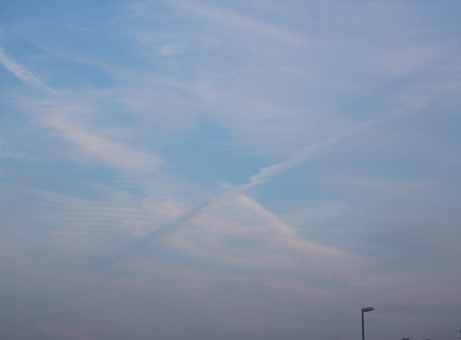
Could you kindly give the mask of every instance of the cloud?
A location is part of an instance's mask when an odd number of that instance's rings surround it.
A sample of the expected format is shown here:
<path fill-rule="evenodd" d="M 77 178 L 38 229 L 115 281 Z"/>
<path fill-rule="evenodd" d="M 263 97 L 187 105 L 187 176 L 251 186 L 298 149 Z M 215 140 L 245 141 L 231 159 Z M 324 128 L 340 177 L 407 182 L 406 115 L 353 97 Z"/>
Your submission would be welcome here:
<path fill-rule="evenodd" d="M 55 129 L 63 139 L 71 142 L 78 146 L 84 157 L 92 161 L 102 163 L 123 171 L 132 171 L 140 173 L 148 172 L 157 169 L 162 162 L 159 157 L 127 147 L 120 142 L 89 131 L 82 123 L 80 119 L 74 119 L 79 115 L 79 111 L 85 112 L 89 109 L 82 105 L 78 106 L 70 106 L 60 103 L 65 99 L 61 96 L 58 98 L 53 98 L 46 102 L 36 102 L 22 98 L 20 105 L 25 106 L 32 112 L 42 109 L 41 112 L 47 116 L 40 119 L 45 124 Z M 3 65 L 26 85 L 46 90 L 55 94 L 58 93 L 45 86 L 36 76 L 21 65 L 15 62 L 13 58 L 6 55 L 2 49 L 0 49 L 0 61 Z M 3 156 L 14 157 L 19 157 L 20 153 L 15 153 L 14 156 L 11 152 Z M 49 114 L 46 110 L 55 110 L 55 114 Z"/>
<path fill-rule="evenodd" d="M 42 198 L 42 205 L 46 212 L 41 216 L 42 220 L 55 229 L 51 232 L 52 240 L 62 248 L 71 251 L 81 251 L 90 253 L 103 254 L 107 256 L 113 255 L 115 249 L 149 233 L 159 228 L 165 220 L 163 216 L 152 211 L 142 204 L 142 198 L 122 190 L 117 190 L 113 188 L 109 190 L 97 186 L 98 195 L 106 198 L 102 201 L 93 201 L 41 190 L 34 190 Z M 91 183 L 80 183 L 85 186 L 91 186 Z"/>
<path fill-rule="evenodd" d="M 209 19 L 220 26 L 230 26 L 234 31 L 238 31 L 245 35 L 252 34 L 268 39 L 275 39 L 281 42 L 297 46 L 302 45 L 305 43 L 301 35 L 291 32 L 287 30 L 270 25 L 245 16 L 239 13 L 226 9 L 199 4 L 192 1 L 174 0 L 166 0 L 169 4 L 192 13 L 201 17 Z"/>
<path fill-rule="evenodd" d="M 364 123 L 337 135 L 305 148 L 291 155 L 286 161 L 263 168 L 255 175 L 251 176 L 246 184 L 230 189 L 195 208 L 183 212 L 174 205 L 173 222 L 169 222 L 159 229 L 152 232 L 129 248 L 134 249 L 138 243 L 146 243 L 161 237 L 170 239 L 176 247 L 185 249 L 194 253 L 213 255 L 218 259 L 221 255 L 221 260 L 241 263 L 255 261 L 262 265 L 271 261 L 270 257 L 262 257 L 242 255 L 230 248 L 219 246 L 221 236 L 239 237 L 264 241 L 273 246 L 280 247 L 284 249 L 303 266 L 310 269 L 323 272 L 327 275 L 336 277 L 347 282 L 358 282 L 358 274 L 366 262 L 365 258 L 329 247 L 320 245 L 304 240 L 292 229 L 254 200 L 243 193 L 255 186 L 270 182 L 277 175 L 308 161 L 313 154 L 320 152 L 327 152 L 329 147 L 338 143 L 344 139 L 400 116 L 417 112 L 428 104 L 428 98 L 423 98 L 405 103 L 402 107 L 377 120 Z M 203 228 L 212 234 L 220 236 L 216 238 L 212 237 L 198 247 L 193 244 L 192 237 L 204 238 L 205 234 L 188 234 L 181 231 L 190 223 L 198 227 Z M 280 258 L 272 263 L 289 263 L 289 261 Z M 166 205 L 171 207 L 171 201 Z"/>
<path fill-rule="evenodd" d="M 60 112 L 51 116 L 45 120 L 49 126 L 55 129 L 59 132 L 63 139 L 70 141 L 79 146 L 85 156 L 94 161 L 109 165 L 119 170 L 124 170 L 144 173 L 157 169 L 162 162 L 159 158 L 151 155 L 147 153 L 132 149 L 115 140 L 110 139 L 90 132 L 77 121 L 70 118 L 69 115 Z"/>
<path fill-rule="evenodd" d="M 329 147 L 339 143 L 350 137 L 363 132 L 375 126 L 404 115 L 414 114 L 429 105 L 432 98 L 426 96 L 414 99 L 404 103 L 401 107 L 391 112 L 376 120 L 359 124 L 349 129 L 334 136 L 325 139 L 315 144 L 306 147 L 292 154 L 288 159 L 283 162 L 262 168 L 258 173 L 250 177 L 248 183 L 241 185 L 240 190 L 246 190 L 257 185 L 269 182 L 273 177 L 286 171 L 297 165 L 305 163 L 314 155 L 327 152 Z"/>
<path fill-rule="evenodd" d="M 46 91 L 55 93 L 55 91 L 47 86 L 34 74 L 22 65 L 16 62 L 14 58 L 6 53 L 2 47 L 0 47 L 0 63 L 17 78 L 26 85 L 32 87 L 38 88 Z"/>
<path fill-rule="evenodd" d="M 65 99 L 62 92 L 59 97 L 54 96 L 47 101 L 36 101 L 21 97 L 19 105 L 24 107 L 33 112 L 40 111 L 45 116 L 38 118 L 47 125 L 57 130 L 63 139 L 72 142 L 79 147 L 85 157 L 93 161 L 105 164 L 120 170 L 131 171 L 142 173 L 148 172 L 157 169 L 162 162 L 160 158 L 147 153 L 132 149 L 124 145 L 120 142 L 92 132 L 82 124 L 82 119 L 75 119 L 90 109 L 84 105 L 77 105 L 69 106 L 66 100 L 74 101 L 79 94 L 67 93 Z M 26 85 L 42 89 L 53 94 L 58 94 L 58 92 L 48 87 L 36 76 L 9 56 L 0 47 L 0 61 L 6 69 L 12 73 Z M 50 115 L 49 110 L 55 111 Z M 18 157 L 19 153 L 15 153 L 15 157 Z M 13 157 L 10 152 L 9 157 Z"/>
<path fill-rule="evenodd" d="M 178 248 L 186 247 L 186 250 L 212 256 L 216 260 L 245 263 L 250 266 L 259 265 L 266 266 L 260 260 L 265 261 L 267 265 L 277 266 L 277 262 L 287 265 L 293 260 L 303 268 L 321 272 L 326 275 L 349 281 L 361 268 L 365 262 L 363 258 L 329 247 L 307 241 L 298 235 L 294 230 L 284 223 L 254 200 L 246 195 L 233 193 L 214 198 L 210 203 L 190 216 L 189 223 L 195 226 L 206 230 L 206 234 L 198 233 L 185 233 L 169 237 Z M 257 241 L 264 249 L 270 253 L 277 249 L 281 249 L 288 257 L 284 261 L 283 257 L 261 256 L 252 253 L 252 249 L 243 249 L 237 250 L 232 247 L 224 247 L 220 244 L 225 237 Z M 201 238 L 208 234 L 213 235 L 206 243 L 202 243 Z M 195 238 L 199 243 L 198 248 L 192 245 Z"/>

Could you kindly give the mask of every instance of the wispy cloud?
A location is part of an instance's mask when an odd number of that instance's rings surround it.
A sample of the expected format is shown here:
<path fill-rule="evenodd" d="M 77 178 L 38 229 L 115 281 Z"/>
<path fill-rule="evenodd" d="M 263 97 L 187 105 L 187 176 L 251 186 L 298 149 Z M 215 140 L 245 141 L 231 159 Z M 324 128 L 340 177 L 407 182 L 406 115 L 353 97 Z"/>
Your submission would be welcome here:
<path fill-rule="evenodd" d="M 243 190 L 246 190 L 256 185 L 257 185 L 269 182 L 275 176 L 284 172 L 297 165 L 303 164 L 308 161 L 310 157 L 317 153 L 328 152 L 328 148 L 333 146 L 341 142 L 347 138 L 355 135 L 380 124 L 382 124 L 399 116 L 413 114 L 429 105 L 431 98 L 426 97 L 422 97 L 405 103 L 403 106 L 388 114 L 376 120 L 360 124 L 337 135 L 328 138 L 315 144 L 302 149 L 299 151 L 291 155 L 286 161 L 263 168 L 256 174 L 250 177 L 249 182 L 239 187 Z"/>
<path fill-rule="evenodd" d="M 120 142 L 92 133 L 80 125 L 78 121 L 72 120 L 67 115 L 60 112 L 45 120 L 49 126 L 54 128 L 59 132 L 63 139 L 73 142 L 83 151 L 84 156 L 89 157 L 92 161 L 99 162 L 112 166 L 117 169 L 139 172 L 148 172 L 157 169 L 161 162 L 160 158 L 150 155 L 150 154 L 135 150 L 125 146 Z"/>
<path fill-rule="evenodd" d="M 207 228 L 210 232 L 237 237 L 248 238 L 266 242 L 272 246 L 280 247 L 296 260 L 305 268 L 324 272 L 328 275 L 342 277 L 347 280 L 347 277 L 360 270 L 364 260 L 357 256 L 329 247 L 316 244 L 308 241 L 299 236 L 294 230 L 250 197 L 241 194 L 226 197 L 226 199 L 219 199 L 203 209 L 203 211 L 192 218 L 191 222 L 196 225 Z"/>
<path fill-rule="evenodd" d="M 177 208 L 173 218 L 173 225 L 169 222 L 160 229 L 152 232 L 144 237 L 144 242 L 150 242 L 157 238 L 176 233 L 189 223 L 205 229 L 209 232 L 223 236 L 241 237 L 249 239 L 262 240 L 273 246 L 282 247 L 297 261 L 304 267 L 309 269 L 323 272 L 328 276 L 332 276 L 353 283 L 358 281 L 358 276 L 367 260 L 365 258 L 304 240 L 291 228 L 257 202 L 243 193 L 253 187 L 267 183 L 272 180 L 275 176 L 310 160 L 311 156 L 317 152 L 327 152 L 329 148 L 349 137 L 402 115 L 412 114 L 425 107 L 428 103 L 427 97 L 407 104 L 401 108 L 377 120 L 362 124 L 345 132 L 303 149 L 289 157 L 286 161 L 261 169 L 258 174 L 251 176 L 247 183 L 230 189 L 195 208 L 182 213 Z M 209 239 L 208 247 L 202 244 L 199 248 L 189 241 L 176 237 L 169 236 L 175 247 L 204 255 L 209 255 L 213 254 L 222 260 L 242 263 L 246 261 L 250 264 L 252 260 L 258 262 L 258 257 L 249 256 L 241 254 L 237 255 L 233 249 L 220 246 L 218 239 Z M 189 233 L 181 236 L 190 238 Z M 264 261 L 271 261 L 269 256 Z"/>
<path fill-rule="evenodd" d="M 45 85 L 38 76 L 37 76 L 22 65 L 17 62 L 12 56 L 8 55 L 2 47 L 0 47 L 0 63 L 17 78 L 26 85 L 44 90 L 48 91 L 46 92 L 56 93 L 56 91 Z"/>
<path fill-rule="evenodd" d="M 278 40 L 281 42 L 295 45 L 304 45 L 305 42 L 301 35 L 288 30 L 264 23 L 228 9 L 219 8 L 203 4 L 198 4 L 192 1 L 174 0 L 167 0 L 168 3 L 174 6 L 190 12 L 194 14 L 214 21 L 215 24 L 226 26 L 231 26 L 233 30 L 239 31 L 243 34 L 254 34 L 269 40 L 274 39 Z"/>
<path fill-rule="evenodd" d="M 63 104 L 63 96 L 51 98 L 46 101 L 33 101 L 26 99 L 20 105 L 26 107 L 36 116 L 39 111 L 42 116 L 37 119 L 57 131 L 62 139 L 71 142 L 78 147 L 84 158 L 111 166 L 117 169 L 144 173 L 157 169 L 162 162 L 159 157 L 127 147 L 122 142 L 105 137 L 100 134 L 96 134 L 90 131 L 83 123 L 81 117 L 93 109 L 84 104 L 71 105 Z M 0 49 L 0 57 L 5 67 L 28 86 L 36 87 L 56 93 L 41 82 L 33 73 L 29 71 L 23 66 L 13 61 L 11 57 L 7 57 Z"/>

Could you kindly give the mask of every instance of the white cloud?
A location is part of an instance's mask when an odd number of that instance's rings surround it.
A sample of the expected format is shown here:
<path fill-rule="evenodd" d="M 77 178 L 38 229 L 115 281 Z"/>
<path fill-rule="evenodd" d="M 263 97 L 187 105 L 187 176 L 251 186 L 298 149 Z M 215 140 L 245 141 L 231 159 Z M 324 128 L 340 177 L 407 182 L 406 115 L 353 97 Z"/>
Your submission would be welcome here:
<path fill-rule="evenodd" d="M 275 176 L 288 170 L 295 166 L 308 162 L 313 155 L 327 152 L 329 148 L 343 141 L 347 138 L 366 131 L 374 126 L 387 122 L 400 116 L 413 114 L 426 107 L 430 103 L 431 98 L 423 97 L 406 101 L 402 106 L 376 120 L 360 124 L 346 130 L 334 136 L 325 139 L 315 144 L 306 147 L 292 154 L 283 162 L 262 168 L 258 173 L 250 177 L 248 183 L 241 185 L 239 189 L 246 190 L 256 185 L 267 183 L 272 180 Z"/>
<path fill-rule="evenodd" d="M 3 48 L 0 47 L 0 63 L 17 78 L 26 85 L 29 86 L 49 91 L 55 93 L 57 92 L 48 87 L 41 81 L 39 77 L 34 74 L 21 64 L 17 63 L 13 57 L 6 54 Z"/>
<path fill-rule="evenodd" d="M 129 148 L 120 142 L 92 133 L 80 125 L 78 121 L 72 120 L 66 115 L 60 113 L 49 117 L 46 121 L 49 125 L 57 130 L 65 140 L 71 141 L 81 148 L 85 156 L 89 157 L 92 161 L 99 162 L 112 166 L 120 170 L 125 170 L 144 173 L 157 169 L 161 162 L 159 158 L 143 152 Z"/>
<path fill-rule="evenodd" d="M 174 0 L 166 0 L 170 4 L 204 18 L 208 18 L 220 26 L 230 26 L 233 30 L 245 35 L 249 34 L 258 36 L 267 39 L 277 39 L 279 42 L 291 44 L 297 46 L 302 45 L 305 43 L 303 38 L 299 34 L 291 32 L 285 29 L 279 28 L 247 17 L 231 10 L 199 4 L 192 1 Z"/>
<path fill-rule="evenodd" d="M 292 229 L 281 221 L 274 215 L 248 196 L 241 194 L 226 194 L 216 198 L 208 205 L 191 217 L 190 222 L 197 227 L 204 228 L 207 232 L 219 236 L 213 242 L 219 241 L 219 237 L 225 237 L 229 236 L 266 243 L 265 247 L 281 249 L 304 268 L 321 272 L 329 276 L 333 276 L 348 281 L 359 271 L 366 260 L 356 255 L 325 246 L 316 244 L 305 240 Z M 250 265 L 254 257 L 250 255 L 252 250 L 248 250 L 247 260 Z M 235 250 L 229 247 L 227 256 L 234 257 Z M 226 258 L 226 251 L 219 245 L 219 253 Z M 176 241 L 177 246 L 181 243 Z"/>

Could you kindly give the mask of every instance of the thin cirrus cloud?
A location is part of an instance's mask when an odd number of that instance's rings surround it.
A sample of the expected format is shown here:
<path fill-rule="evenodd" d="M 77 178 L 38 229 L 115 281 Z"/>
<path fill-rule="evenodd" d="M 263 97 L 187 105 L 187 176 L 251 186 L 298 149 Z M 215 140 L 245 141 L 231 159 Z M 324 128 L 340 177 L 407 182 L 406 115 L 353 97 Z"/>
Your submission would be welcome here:
<path fill-rule="evenodd" d="M 248 214 L 263 220 L 258 223 L 264 226 L 262 234 L 268 234 L 267 242 L 281 246 L 293 254 L 300 257 L 300 261 L 308 268 L 317 270 L 322 266 L 337 275 L 339 270 L 351 266 L 351 262 L 345 266 L 342 261 L 352 262 L 346 259 L 349 255 L 343 252 L 309 243 L 304 241 L 295 234 L 288 226 L 284 224 L 258 204 L 245 196 L 241 196 L 239 200 L 244 199 L 246 204 L 236 204 L 239 209 L 246 209 Z M 149 155 L 130 150 L 120 144 L 90 133 L 79 127 L 78 123 L 69 121 L 64 113 L 65 108 L 61 108 L 60 112 L 47 120 L 48 126 L 57 130 L 65 140 L 69 140 L 79 146 L 87 154 L 94 159 L 112 166 L 118 169 L 144 172 L 155 169 L 158 163 L 150 159 Z M 78 209 L 79 228 L 77 229 L 71 225 L 65 230 L 54 234 L 74 249 L 81 249 L 88 240 L 88 226 L 94 226 L 96 221 L 91 218 L 86 224 L 82 209 Z M 114 218 L 109 218 L 110 210 L 88 207 L 89 211 L 95 210 L 99 216 L 98 218 L 110 222 Z M 272 177 L 298 162 L 287 162 L 272 166 L 270 169 L 280 168 L 283 170 L 269 171 Z M 266 182 L 270 180 L 266 168 L 261 171 L 266 174 L 265 181 L 256 180 L 254 175 L 248 186 L 243 185 L 242 189 Z M 84 238 L 79 242 L 72 241 L 68 242 L 61 235 L 69 235 L 69 231 L 74 236 L 79 235 Z M 126 218 L 127 214 L 121 208 L 112 208 L 115 214 Z M 136 228 L 136 222 L 131 217 L 130 228 Z M 187 223 L 188 219 L 181 218 L 179 224 Z M 218 218 L 214 223 L 225 223 L 223 219 Z M 213 209 L 214 204 L 207 205 L 207 210 Z M 332 261 L 332 264 L 325 266 L 325 261 Z M 223 233 L 234 234 L 230 229 Z M 23 66 L 16 64 L 18 68 L 26 70 Z M 220 255 L 226 260 L 225 252 Z M 234 196 L 224 195 L 220 196 L 226 198 Z M 91 231 L 90 236 L 96 236 Z M 232 236 L 246 236 L 237 234 Z M 201 223 L 197 224 L 202 227 Z"/>
<path fill-rule="evenodd" d="M 118 169 L 139 172 L 148 172 L 157 169 L 161 161 L 159 158 L 154 157 L 149 154 L 128 148 L 121 143 L 90 132 L 78 125 L 78 123 L 69 119 L 66 115 L 61 114 L 57 114 L 47 119 L 49 126 L 56 129 L 62 136 L 63 139 L 70 141 L 77 145 L 92 160 L 110 165 Z"/>
<path fill-rule="evenodd" d="M 145 172 L 157 168 L 159 162 L 152 159 L 149 155 L 140 153 L 129 149 L 118 143 L 90 133 L 78 125 L 79 123 L 68 119 L 76 114 L 65 114 L 66 108 L 58 108 L 59 113 L 52 116 L 46 120 L 48 126 L 57 130 L 61 135 L 63 139 L 70 141 L 76 144 L 87 154 L 93 159 L 116 167 L 117 169 Z M 282 245 L 295 253 L 307 251 L 308 257 L 312 258 L 315 253 L 324 259 L 328 257 L 333 256 L 338 261 L 345 258 L 345 253 L 338 252 L 335 256 L 335 251 L 320 247 L 312 244 L 304 243 L 297 237 L 289 227 L 276 220 L 271 223 L 275 226 L 276 235 L 269 237 L 274 240 L 280 239 Z M 255 184 L 260 184 L 270 180 L 268 171 L 273 176 L 294 165 L 301 160 L 293 162 L 289 161 L 266 168 L 260 171 L 266 175 L 264 181 L 256 180 L 255 176 L 251 177 L 251 180 L 248 186 L 243 185 L 241 189 L 247 189 Z M 254 204 L 246 204 L 246 208 L 253 206 L 250 210 L 257 216 L 264 216 L 265 220 L 270 216 L 263 208 Z M 13 70 L 23 70 L 23 73 L 28 74 L 28 78 L 37 79 L 31 72 L 21 65 L 13 63 L 14 67 Z M 14 75 L 24 81 L 22 77 L 8 68 Z M 318 268 L 318 264 L 311 264 L 308 267 Z M 269 170 L 278 168 L 282 170 L 271 171 Z M 328 144 L 329 140 L 321 144 L 319 145 Z M 31 84 L 25 81 L 26 86 Z M 228 195 L 224 195 L 221 197 L 228 197 Z M 104 216 L 101 210 L 98 211 Z M 313 248 L 312 252 L 308 249 Z M 273 215 L 271 219 L 276 218 Z M 188 221 L 182 221 L 183 224 Z M 302 257 L 306 257 L 303 253 Z"/>
<path fill-rule="evenodd" d="M 27 69 L 23 66 L 19 64 L 10 56 L 6 54 L 3 48 L 0 48 L 0 63 L 9 71 L 16 77 L 26 85 L 43 89 L 47 88 L 40 79 Z"/>
<path fill-rule="evenodd" d="M 264 37 L 271 40 L 275 39 L 283 43 L 286 43 L 294 45 L 303 45 L 305 42 L 303 38 L 299 35 L 284 29 L 278 28 L 272 25 L 269 25 L 247 17 L 238 13 L 220 8 L 202 4 L 200 5 L 194 2 L 188 1 L 168 0 L 167 3 L 179 8 L 190 12 L 198 16 L 211 20 L 219 25 L 231 26 L 234 31 L 239 31 L 247 35 L 249 31 L 259 37 Z"/>
<path fill-rule="evenodd" d="M 1 61 L 5 68 L 26 85 L 49 91 L 55 94 L 56 107 L 52 105 L 53 99 L 50 106 L 46 101 L 41 113 L 47 117 L 39 119 L 49 127 L 54 129 L 60 134 L 63 139 L 71 142 L 78 146 L 87 157 L 94 161 L 104 163 L 119 169 L 138 172 L 148 172 L 157 169 L 161 162 L 160 158 L 135 150 L 125 146 L 119 142 L 88 131 L 83 125 L 79 117 L 85 115 L 88 109 L 83 105 L 66 107 L 67 106 L 59 106 L 60 98 L 60 93 L 52 89 L 43 84 L 40 79 L 5 53 L 2 48 L 0 52 Z M 39 106 L 43 103 L 37 102 L 31 102 L 28 106 Z M 56 112 L 52 115 L 49 110 Z"/>

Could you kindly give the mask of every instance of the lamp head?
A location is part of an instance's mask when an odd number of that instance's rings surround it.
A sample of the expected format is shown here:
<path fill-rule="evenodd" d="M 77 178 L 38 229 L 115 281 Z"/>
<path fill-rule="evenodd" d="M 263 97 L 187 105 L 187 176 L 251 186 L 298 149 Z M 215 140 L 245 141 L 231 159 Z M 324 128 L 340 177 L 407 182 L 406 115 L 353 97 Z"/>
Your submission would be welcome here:
<path fill-rule="evenodd" d="M 368 308 L 364 308 L 363 307 L 362 312 L 367 312 L 372 311 L 375 309 L 372 307 L 366 307 Z"/>

